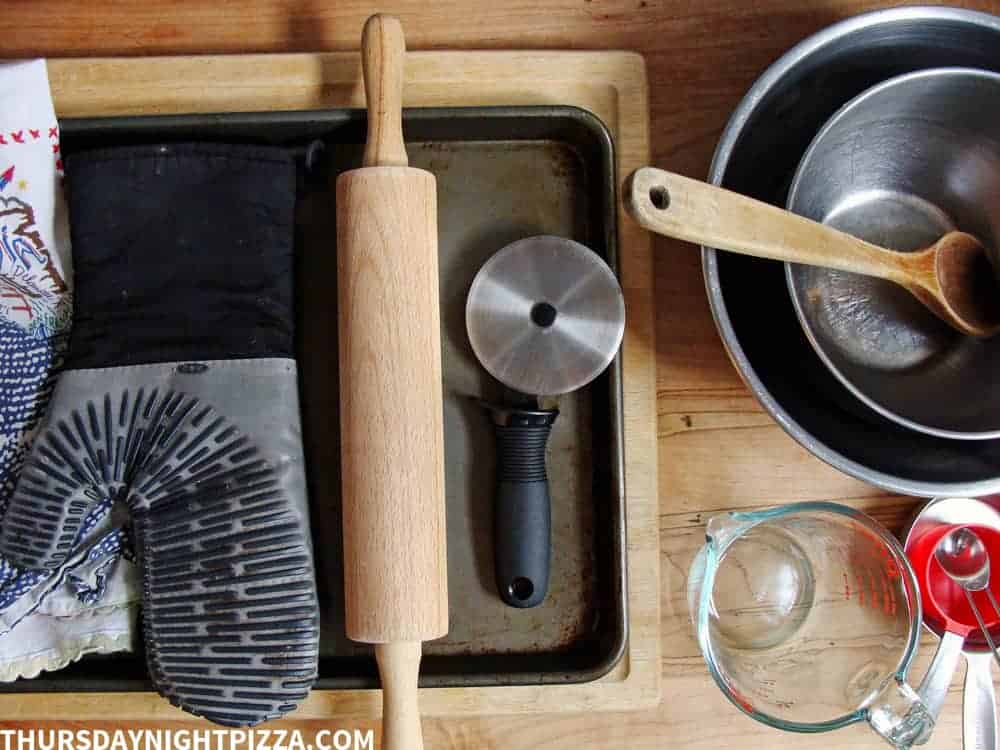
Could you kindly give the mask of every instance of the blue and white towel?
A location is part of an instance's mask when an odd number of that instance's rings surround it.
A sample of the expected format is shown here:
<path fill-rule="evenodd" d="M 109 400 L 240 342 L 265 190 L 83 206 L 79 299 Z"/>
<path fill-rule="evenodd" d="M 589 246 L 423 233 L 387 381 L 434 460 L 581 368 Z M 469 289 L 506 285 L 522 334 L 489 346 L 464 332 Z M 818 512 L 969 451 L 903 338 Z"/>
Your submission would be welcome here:
<path fill-rule="evenodd" d="M 42 421 L 68 337 L 72 308 L 72 270 L 66 205 L 63 196 L 59 133 L 44 60 L 30 62 L 0 63 L 0 524 L 30 445 Z M 91 511 L 78 537 L 75 551 L 58 571 L 21 570 L 0 556 L 0 681 L 8 681 L 63 667 L 87 653 L 130 650 L 139 600 L 138 574 L 128 542 L 109 499 Z"/>

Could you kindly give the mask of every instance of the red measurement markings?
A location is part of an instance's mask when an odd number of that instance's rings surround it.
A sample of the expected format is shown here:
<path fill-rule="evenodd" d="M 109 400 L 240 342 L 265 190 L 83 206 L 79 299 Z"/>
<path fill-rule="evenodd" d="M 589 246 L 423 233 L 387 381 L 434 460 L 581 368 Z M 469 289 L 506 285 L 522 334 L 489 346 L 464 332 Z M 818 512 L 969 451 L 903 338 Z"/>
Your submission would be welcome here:
<path fill-rule="evenodd" d="M 891 585 L 902 576 L 898 562 L 892 554 L 888 547 L 880 547 L 883 560 L 883 571 L 885 575 L 883 579 L 884 599 L 884 605 L 883 609 L 886 615 L 892 616 L 896 614 L 897 608 L 897 602 L 895 592 L 895 586 Z"/>
<path fill-rule="evenodd" d="M 755 709 L 752 703 L 732 682 L 728 677 L 724 675 L 723 680 L 729 693 L 737 704 L 745 711 L 750 714 L 754 713 Z"/>
<path fill-rule="evenodd" d="M 889 584 L 889 579 L 883 576 L 881 582 L 882 583 L 883 597 L 883 611 L 887 616 L 892 614 L 893 608 L 893 604 L 891 600 L 891 590 Z"/>
<path fill-rule="evenodd" d="M 882 547 L 881 551 L 884 563 L 884 570 L 887 577 L 894 580 L 900 577 L 900 572 L 898 564 L 891 552 L 887 547 Z"/>
<path fill-rule="evenodd" d="M 890 580 L 893 576 L 885 577 L 876 575 L 884 570 L 879 566 L 875 568 L 856 569 L 854 573 L 854 589 L 852 590 L 850 577 L 847 570 L 842 571 L 844 585 L 843 592 L 844 600 L 849 601 L 856 592 L 858 605 L 862 607 L 868 606 L 876 610 L 881 609 L 885 614 L 890 616 L 895 614 L 898 606 L 894 590 Z"/>
<path fill-rule="evenodd" d="M 753 714 L 755 710 L 753 704 L 743 695 L 737 691 L 733 690 L 732 694 L 735 700 L 740 707 L 749 714 Z"/>

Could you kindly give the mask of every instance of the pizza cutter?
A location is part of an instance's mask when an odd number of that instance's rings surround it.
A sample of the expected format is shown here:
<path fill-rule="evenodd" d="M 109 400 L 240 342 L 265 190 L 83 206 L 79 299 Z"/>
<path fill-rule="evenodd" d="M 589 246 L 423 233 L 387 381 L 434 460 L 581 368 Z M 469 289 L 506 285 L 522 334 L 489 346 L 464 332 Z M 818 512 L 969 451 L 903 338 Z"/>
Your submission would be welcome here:
<path fill-rule="evenodd" d="M 521 608 L 537 606 L 545 597 L 549 582 L 551 517 L 545 454 L 549 434 L 558 414 L 558 408 L 545 408 L 538 402 L 585 387 L 608 367 L 619 349 L 624 332 L 625 312 L 623 294 L 614 272 L 599 255 L 576 241 L 544 234 L 520 240 L 501 249 L 484 264 L 471 284 L 466 307 L 466 326 L 472 348 L 484 369 L 513 392 L 505 404 L 485 404 L 491 416 L 498 446 L 494 529 L 496 581 L 501 598 L 509 605 Z"/>

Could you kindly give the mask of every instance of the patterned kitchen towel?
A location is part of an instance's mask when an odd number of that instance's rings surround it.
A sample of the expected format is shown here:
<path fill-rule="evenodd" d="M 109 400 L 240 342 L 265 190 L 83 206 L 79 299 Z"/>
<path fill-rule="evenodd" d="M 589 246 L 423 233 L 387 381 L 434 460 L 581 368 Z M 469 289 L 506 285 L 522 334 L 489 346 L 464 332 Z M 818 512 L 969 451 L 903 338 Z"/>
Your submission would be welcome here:
<path fill-rule="evenodd" d="M 0 520 L 5 513 L 27 452 L 42 422 L 68 338 L 72 308 L 72 274 L 67 212 L 63 195 L 59 134 L 44 60 L 0 64 Z M 127 536 L 109 498 L 94 507 L 75 538 L 73 552 L 59 569 L 43 571 L 21 569 L 0 556 L 0 682 L 61 668 L 88 653 L 131 649 L 140 587 Z"/>

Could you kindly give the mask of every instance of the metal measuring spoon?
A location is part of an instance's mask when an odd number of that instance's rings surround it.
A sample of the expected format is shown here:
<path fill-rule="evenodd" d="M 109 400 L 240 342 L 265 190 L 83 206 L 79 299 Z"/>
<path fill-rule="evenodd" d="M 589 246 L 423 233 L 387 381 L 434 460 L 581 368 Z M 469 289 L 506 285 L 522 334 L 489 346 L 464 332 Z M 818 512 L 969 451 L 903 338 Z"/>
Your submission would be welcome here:
<path fill-rule="evenodd" d="M 984 641 L 978 640 L 964 642 L 963 653 L 967 662 L 962 708 L 963 746 L 968 750 L 997 750 L 997 709 L 990 669 L 992 661 Z M 947 527 L 943 534 L 959 525 L 971 525 L 1000 532 L 1000 496 L 976 499 L 956 497 L 936 498 L 926 503 L 911 520 L 903 534 L 904 546 L 909 556 L 920 539 L 938 529 Z M 944 635 L 946 628 L 947 612 L 942 610 L 928 617 L 928 610 L 923 610 L 924 626 L 932 633 L 940 638 Z M 922 698 L 929 698 L 923 684 L 917 689 Z M 929 592 L 923 592 L 934 608 L 939 610 Z M 934 678 L 933 669 L 928 669 L 928 677 Z M 944 701 L 942 693 L 938 705 Z M 939 571 L 940 576 L 947 576 L 943 571 Z M 938 651 L 944 650 L 942 643 Z"/>
<path fill-rule="evenodd" d="M 985 546 L 977 534 L 966 526 L 947 533 L 936 545 L 934 555 L 941 567 L 953 581 L 963 588 L 967 600 L 979 626 L 998 664 L 1000 664 L 1000 657 L 997 653 L 995 644 L 972 595 L 973 591 L 985 590 L 997 615 L 1000 615 L 1000 608 L 989 588 L 990 568 L 989 556 Z"/>

